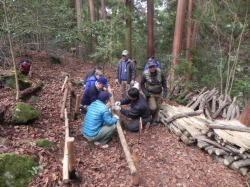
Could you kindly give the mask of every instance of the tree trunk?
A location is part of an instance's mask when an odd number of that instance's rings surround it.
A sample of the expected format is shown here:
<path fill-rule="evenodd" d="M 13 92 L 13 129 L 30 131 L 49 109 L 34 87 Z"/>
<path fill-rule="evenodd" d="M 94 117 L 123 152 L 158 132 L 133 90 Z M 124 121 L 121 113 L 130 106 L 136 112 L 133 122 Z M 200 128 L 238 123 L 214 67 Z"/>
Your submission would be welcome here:
<path fill-rule="evenodd" d="M 185 18 L 186 4 L 186 0 L 178 0 L 178 3 L 176 16 L 175 27 L 174 36 L 172 53 L 173 57 L 171 71 L 168 78 L 169 81 L 174 80 L 175 74 L 174 66 L 178 65 L 179 63 L 178 59 L 177 59 L 181 52 L 182 42 L 183 34 L 183 30 Z"/>
<path fill-rule="evenodd" d="M 132 0 L 126 0 L 125 4 L 126 8 L 126 48 L 129 52 L 131 59 L 132 57 L 132 34 L 131 29 L 132 31 L 131 27 L 132 23 Z"/>
<path fill-rule="evenodd" d="M 148 39 L 147 52 L 148 56 L 154 55 L 155 50 L 154 49 L 154 19 L 153 21 L 154 17 L 154 4 L 153 0 L 147 0 L 147 17 L 148 33 Z"/>
<path fill-rule="evenodd" d="M 107 25 L 107 14 L 105 4 L 105 0 L 101 0 L 102 14 L 104 24 Z"/>
<path fill-rule="evenodd" d="M 243 124 L 249 127 L 250 127 L 250 99 L 249 99 L 246 106 L 243 111 L 239 118 L 239 121 Z"/>
<path fill-rule="evenodd" d="M 192 22 L 191 18 L 192 16 L 192 12 L 193 0 L 189 0 L 188 8 L 187 23 L 187 34 L 186 38 L 187 36 L 186 47 L 186 59 L 188 62 L 188 68 L 186 72 L 186 79 L 185 90 L 189 90 L 189 85 L 192 78 L 192 71 L 191 73 L 192 65 L 192 61 L 190 53 L 191 47 L 191 38 Z"/>
<path fill-rule="evenodd" d="M 91 23 L 94 24 L 96 20 L 95 13 L 95 9 L 94 2 L 93 0 L 89 0 L 90 13 Z M 96 50 L 97 39 L 93 32 L 92 33 L 92 49 L 94 53 Z"/>
<path fill-rule="evenodd" d="M 19 98 L 19 91 L 20 93 L 19 88 L 18 77 L 17 72 L 15 60 L 15 57 L 13 47 L 12 37 L 9 31 L 8 33 L 8 37 L 10 48 L 10 50 L 12 58 L 13 65 L 15 74 L 16 90 L 16 100 L 20 99 Z M 6 0 L 4 0 L 3 3 L 5 18 L 6 24 L 6 28 L 9 29 L 9 25 L 7 11 L 6 4 Z"/>
<path fill-rule="evenodd" d="M 76 15 L 77 19 L 77 26 L 78 32 L 78 36 L 81 40 L 83 38 L 82 31 L 81 32 L 82 28 L 82 21 L 81 16 L 82 8 L 81 10 L 82 5 L 81 0 L 76 0 L 75 5 L 77 16 Z M 82 60 L 83 59 L 85 55 L 85 51 L 84 48 L 85 50 L 84 44 L 80 42 L 78 45 L 78 48 L 79 56 Z"/>

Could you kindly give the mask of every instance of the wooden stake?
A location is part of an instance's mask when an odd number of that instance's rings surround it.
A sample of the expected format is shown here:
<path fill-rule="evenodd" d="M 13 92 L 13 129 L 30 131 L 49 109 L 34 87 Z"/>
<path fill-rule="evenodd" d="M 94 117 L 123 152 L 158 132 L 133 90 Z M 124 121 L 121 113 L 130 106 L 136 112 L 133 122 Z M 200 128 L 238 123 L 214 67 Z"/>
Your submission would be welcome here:
<path fill-rule="evenodd" d="M 66 103 L 68 92 L 68 87 L 65 88 L 67 89 L 65 89 L 62 103 L 61 109 L 61 113 L 60 118 L 63 119 L 64 117 L 64 111 Z"/>
<path fill-rule="evenodd" d="M 135 185 L 139 185 L 140 180 L 139 175 L 139 150 L 137 149 L 136 148 L 133 152 L 133 159 L 137 172 L 135 176 L 133 176 L 133 184 Z"/>
<path fill-rule="evenodd" d="M 75 174 L 74 161 L 75 163 L 74 156 L 74 137 L 69 137 L 67 141 L 68 152 L 69 168 L 69 174 L 70 174 L 69 178 L 71 179 L 75 178 Z"/>
<path fill-rule="evenodd" d="M 63 84 L 61 90 L 61 92 L 63 92 L 65 88 L 66 84 L 68 80 L 69 76 L 66 76 Z"/>
<path fill-rule="evenodd" d="M 138 144 L 140 144 L 140 139 L 142 132 L 142 118 L 140 116 L 139 129 L 139 133 L 138 140 Z"/>
<path fill-rule="evenodd" d="M 75 107 L 74 111 L 74 115 L 73 119 L 76 120 L 77 120 L 77 116 L 79 112 L 80 98 L 80 94 L 77 94 L 76 99 Z"/>

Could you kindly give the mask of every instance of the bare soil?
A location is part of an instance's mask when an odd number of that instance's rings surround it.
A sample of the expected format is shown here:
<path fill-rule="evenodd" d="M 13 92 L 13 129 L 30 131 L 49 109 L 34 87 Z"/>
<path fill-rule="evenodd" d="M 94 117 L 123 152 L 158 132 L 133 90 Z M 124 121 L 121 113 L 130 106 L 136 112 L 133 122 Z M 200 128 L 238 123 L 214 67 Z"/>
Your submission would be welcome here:
<path fill-rule="evenodd" d="M 33 75 L 31 80 L 34 84 L 40 81 L 44 82 L 45 86 L 36 94 L 40 99 L 35 105 L 41 113 L 40 118 L 31 124 L 25 125 L 18 125 L 0 124 L 0 153 L 15 152 L 15 153 L 31 155 L 39 159 L 39 164 L 45 163 L 44 167 L 40 169 L 38 174 L 31 182 L 29 186 L 63 186 L 62 179 L 62 163 L 64 144 L 64 121 L 60 120 L 60 107 L 62 98 L 61 87 L 64 81 L 63 72 L 69 73 L 72 80 L 83 77 L 86 71 L 90 69 L 93 65 L 79 60 L 73 57 L 67 57 L 62 64 L 51 64 L 48 59 L 45 53 L 29 51 L 29 59 L 33 61 Z M 249 186 L 249 179 L 245 177 L 219 163 L 207 154 L 195 146 L 187 146 L 183 143 L 178 141 L 162 124 L 149 128 L 149 131 L 142 134 L 141 143 L 138 145 L 138 133 L 134 133 L 126 132 L 125 136 L 131 151 L 138 147 L 140 158 L 140 186 L 151 187 L 167 187 L 177 186 L 181 187 L 206 186 L 221 186 L 225 187 L 230 186 Z M 88 143 L 83 137 L 81 132 L 82 122 L 81 116 L 75 121 L 72 120 L 73 107 L 72 106 L 70 118 L 70 136 L 75 137 L 75 166 L 77 178 L 65 186 L 73 186 L 77 187 L 82 186 L 133 186 L 129 168 L 122 149 L 117 132 L 113 137 L 107 149 L 101 149 L 97 147 L 92 143 Z M 9 107 L 6 115 L 9 115 L 15 104 L 15 91 L 6 86 L 0 90 L 0 101 Z M 109 81 L 109 84 L 113 86 L 115 98 L 119 99 L 119 89 L 115 84 L 115 67 L 107 64 L 103 72 Z M 35 145 L 34 140 L 43 138 L 54 142 L 58 145 L 50 148 L 40 148 Z M 83 94 L 82 87 L 74 85 L 75 93 Z M 24 102 L 29 103 L 29 98 L 25 98 Z M 164 100 L 166 102 L 175 103 L 172 101 Z"/>

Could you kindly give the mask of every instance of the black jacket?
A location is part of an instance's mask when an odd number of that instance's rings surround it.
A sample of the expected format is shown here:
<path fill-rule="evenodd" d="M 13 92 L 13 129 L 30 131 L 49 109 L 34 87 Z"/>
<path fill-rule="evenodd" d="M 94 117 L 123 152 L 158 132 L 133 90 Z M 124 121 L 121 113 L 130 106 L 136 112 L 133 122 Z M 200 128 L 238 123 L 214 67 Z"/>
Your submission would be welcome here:
<path fill-rule="evenodd" d="M 81 100 L 81 105 L 90 105 L 90 104 L 98 99 L 98 96 L 100 92 L 97 88 L 95 84 L 92 84 L 94 85 L 90 85 L 92 86 L 90 87 L 85 91 L 83 96 Z"/>
<path fill-rule="evenodd" d="M 123 98 L 121 101 L 121 105 L 130 104 L 131 104 L 131 109 L 127 110 L 128 109 L 121 108 L 121 113 L 126 116 L 133 119 L 138 118 L 140 117 L 145 118 L 149 117 L 151 114 L 151 110 L 145 98 L 140 94 L 139 93 L 139 98 L 136 100 L 135 101 L 131 100 L 127 97 Z"/>

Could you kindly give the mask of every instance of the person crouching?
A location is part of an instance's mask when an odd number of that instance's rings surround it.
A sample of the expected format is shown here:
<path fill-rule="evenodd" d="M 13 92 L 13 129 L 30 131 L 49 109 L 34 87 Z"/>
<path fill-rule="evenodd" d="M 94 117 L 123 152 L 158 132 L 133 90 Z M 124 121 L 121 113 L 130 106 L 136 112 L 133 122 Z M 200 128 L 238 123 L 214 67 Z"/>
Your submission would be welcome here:
<path fill-rule="evenodd" d="M 98 99 L 92 103 L 91 104 L 88 108 L 88 110 L 84 120 L 84 122 L 82 130 L 83 135 L 88 141 L 92 142 L 101 148 L 108 148 L 108 144 L 107 143 L 111 138 L 116 129 L 116 123 L 119 118 L 117 115 L 111 116 L 109 109 L 111 105 L 108 101 L 111 95 L 111 94 L 106 91 L 102 91 L 98 96 Z"/>

